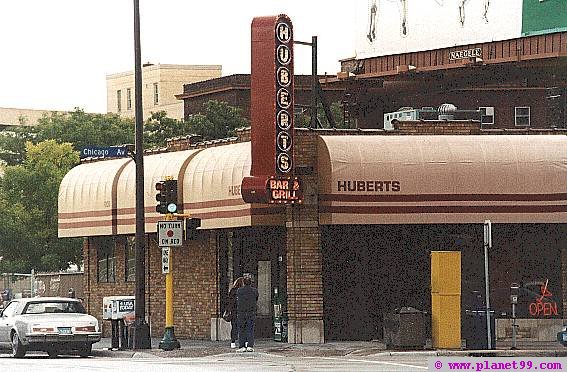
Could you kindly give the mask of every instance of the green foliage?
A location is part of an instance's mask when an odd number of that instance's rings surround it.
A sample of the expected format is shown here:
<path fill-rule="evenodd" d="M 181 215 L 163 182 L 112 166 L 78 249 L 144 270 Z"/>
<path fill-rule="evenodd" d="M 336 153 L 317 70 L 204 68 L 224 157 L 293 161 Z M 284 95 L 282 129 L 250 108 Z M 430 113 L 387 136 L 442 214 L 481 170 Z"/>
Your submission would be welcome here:
<path fill-rule="evenodd" d="M 350 128 L 348 124 L 344 122 L 344 115 L 342 106 L 339 102 L 335 102 L 331 104 L 330 109 L 332 115 L 335 122 L 335 128 L 340 129 L 346 129 Z M 311 120 L 311 115 L 310 108 L 303 113 L 299 116 L 299 120 L 295 123 L 295 127 L 309 127 Z M 317 116 L 323 128 L 331 128 L 331 125 L 328 121 L 321 103 L 319 103 L 317 110 Z"/>
<path fill-rule="evenodd" d="M 194 115 L 188 120 L 188 125 L 189 133 L 201 135 L 206 140 L 230 137 L 237 135 L 235 129 L 248 126 L 248 120 L 242 116 L 242 110 L 238 108 L 229 105 L 225 102 L 221 102 L 214 100 L 210 100 L 204 104 L 203 113 Z"/>
<path fill-rule="evenodd" d="M 165 147 L 167 142 L 167 139 L 186 135 L 190 133 L 190 127 L 188 123 L 184 121 L 181 121 L 167 117 L 165 110 L 160 112 L 152 113 L 150 117 L 146 122 L 144 126 L 144 148 Z"/>
<path fill-rule="evenodd" d="M 21 126 L 12 130 L 0 132 L 0 157 L 7 165 L 3 176 L 0 180 L 0 206 L 3 212 L 0 216 L 0 272 L 28 272 L 33 268 L 39 271 L 66 269 L 69 263 L 81 263 L 82 239 L 57 239 L 58 192 L 61 181 L 70 169 L 79 163 L 78 149 L 89 146 L 107 146 L 134 143 L 134 123 L 132 119 L 123 118 L 114 114 L 90 114 L 78 109 L 69 113 L 52 113 L 43 117 L 35 127 Z M 186 122 L 168 118 L 164 112 L 153 113 L 144 125 L 144 148 L 165 146 L 168 138 L 193 134 L 201 134 L 205 140 L 234 136 L 236 128 L 248 126 L 247 120 L 241 116 L 241 110 L 219 101 L 210 101 L 205 104 L 203 114 L 196 115 Z"/>
<path fill-rule="evenodd" d="M 54 139 L 59 143 L 71 143 L 76 150 L 89 146 L 109 146 L 130 143 L 134 143 L 134 124 L 133 119 L 123 118 L 116 114 L 97 114 L 87 113 L 77 108 L 75 111 L 68 113 L 61 113 L 53 112 L 50 116 L 45 116 L 39 120 L 39 124 L 32 129 L 36 134 L 34 143 L 50 139 Z"/>
<path fill-rule="evenodd" d="M 33 140 L 35 136 L 32 129 L 29 127 L 18 127 L 11 130 L 0 131 L 0 160 L 9 165 L 19 164 L 23 161 L 25 153 L 25 142 Z"/>
<path fill-rule="evenodd" d="M 81 261 L 81 239 L 57 239 L 57 209 L 59 185 L 65 174 L 79 162 L 79 156 L 69 143 L 58 144 L 52 139 L 36 145 L 26 142 L 26 157 L 22 164 L 6 167 L 4 176 L 0 184 L 0 206 L 4 212 L 0 217 L 0 250 L 0 256 L 4 257 L 0 263 L 0 271 L 11 271 L 28 272 L 32 269 L 49 271 L 67 268 L 69 262 L 77 263 Z"/>

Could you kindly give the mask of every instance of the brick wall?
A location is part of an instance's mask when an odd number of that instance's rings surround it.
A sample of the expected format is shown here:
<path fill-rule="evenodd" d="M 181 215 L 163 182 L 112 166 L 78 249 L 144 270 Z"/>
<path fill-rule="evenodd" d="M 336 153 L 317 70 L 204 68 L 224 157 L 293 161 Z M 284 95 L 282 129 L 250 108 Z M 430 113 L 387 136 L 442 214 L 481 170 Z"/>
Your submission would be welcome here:
<path fill-rule="evenodd" d="M 173 249 L 172 260 L 172 270 L 174 277 L 174 324 L 176 336 L 181 338 L 204 339 L 210 339 L 210 320 L 217 312 L 217 301 L 218 295 L 216 253 L 216 242 L 213 238 L 213 232 L 201 231 L 197 240 L 186 242 L 184 246 Z M 103 326 L 103 336 L 110 337 L 110 321 L 102 321 L 102 305 L 103 297 L 115 295 L 134 295 L 135 286 L 134 282 L 125 282 L 125 250 L 121 248 L 116 249 L 116 277 L 114 283 L 97 283 L 97 250 L 91 239 L 91 245 L 85 240 L 83 251 L 86 265 L 84 278 L 85 296 L 88 312 L 92 315 L 97 317 Z M 152 337 L 159 337 L 163 335 L 165 323 L 165 275 L 161 273 L 161 250 L 157 245 L 154 235 L 150 236 L 149 243 L 146 247 L 146 311 L 148 315 Z"/>
<path fill-rule="evenodd" d="M 393 124 L 397 134 L 410 135 L 448 135 L 473 135 L 480 134 L 480 122 L 464 121 L 395 121 Z"/>
<path fill-rule="evenodd" d="M 300 172 L 304 190 L 304 203 L 300 205 L 287 206 L 287 308 L 289 320 L 288 337 L 290 343 L 324 343 L 323 304 L 322 271 L 322 260 L 320 244 L 320 232 L 318 220 L 317 175 L 316 169 L 317 163 L 317 135 L 309 131 L 295 131 L 295 137 L 294 158 L 296 170 Z"/>

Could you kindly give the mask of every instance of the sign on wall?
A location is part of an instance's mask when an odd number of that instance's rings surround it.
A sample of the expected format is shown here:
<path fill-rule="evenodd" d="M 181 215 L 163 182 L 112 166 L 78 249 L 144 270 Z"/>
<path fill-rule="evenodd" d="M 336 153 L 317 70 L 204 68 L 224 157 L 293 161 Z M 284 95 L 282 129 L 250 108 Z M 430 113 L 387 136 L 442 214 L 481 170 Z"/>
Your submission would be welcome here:
<path fill-rule="evenodd" d="M 252 153 L 251 176 L 260 176 L 279 175 L 286 176 L 291 175 L 293 170 L 293 117 L 294 97 L 293 44 L 293 27 L 290 19 L 285 15 L 269 17 L 257 17 L 252 20 L 251 93 L 251 131 Z"/>
<path fill-rule="evenodd" d="M 245 177 L 242 182 L 241 192 L 243 200 L 248 203 L 290 203 L 301 202 L 300 181 L 296 178 L 292 178 L 294 166 L 293 152 L 294 144 L 294 127 L 293 123 L 294 103 L 293 38 L 292 21 L 284 14 L 278 16 L 254 18 L 252 22 L 251 110 L 251 150 L 252 154 L 251 177 Z"/>
<path fill-rule="evenodd" d="M 418 1 L 402 0 L 356 0 L 356 16 L 357 20 L 356 39 L 356 55 L 357 59 L 450 47 L 478 43 L 518 38 L 524 35 L 554 32 L 567 30 L 567 17 L 556 15 L 562 13 L 558 9 L 565 6 L 565 1 L 518 0 L 497 1 L 483 0 L 422 0 Z"/>

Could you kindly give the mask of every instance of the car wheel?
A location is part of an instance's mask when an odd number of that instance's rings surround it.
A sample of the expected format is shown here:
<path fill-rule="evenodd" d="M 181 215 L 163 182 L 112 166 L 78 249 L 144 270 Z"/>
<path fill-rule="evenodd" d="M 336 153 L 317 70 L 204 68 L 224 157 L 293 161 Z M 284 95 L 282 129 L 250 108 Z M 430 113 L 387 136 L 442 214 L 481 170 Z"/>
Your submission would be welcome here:
<path fill-rule="evenodd" d="M 25 355 L 26 351 L 25 347 L 21 344 L 20 340 L 16 332 L 15 331 L 12 335 L 11 341 L 12 347 L 12 356 L 15 358 L 23 358 Z"/>
<path fill-rule="evenodd" d="M 79 350 L 79 355 L 81 358 L 85 358 L 91 355 L 92 349 L 92 344 L 89 343 L 89 344 L 82 346 Z"/>
<path fill-rule="evenodd" d="M 49 349 L 51 350 L 47 350 L 47 352 L 50 358 L 57 358 L 58 354 L 59 354 L 57 350 L 53 349 Z"/>

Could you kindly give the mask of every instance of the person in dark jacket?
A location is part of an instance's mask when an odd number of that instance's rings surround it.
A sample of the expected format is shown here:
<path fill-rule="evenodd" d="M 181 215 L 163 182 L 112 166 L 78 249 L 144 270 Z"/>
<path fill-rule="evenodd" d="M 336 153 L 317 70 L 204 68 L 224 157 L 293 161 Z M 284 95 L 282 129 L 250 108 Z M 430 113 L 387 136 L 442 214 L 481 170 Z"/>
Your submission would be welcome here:
<path fill-rule="evenodd" d="M 251 286 L 252 281 L 250 277 L 244 276 L 244 286 L 237 290 L 237 319 L 239 327 L 239 348 L 237 351 L 241 352 L 246 351 L 252 352 L 254 344 L 254 332 L 255 320 L 257 309 L 258 292 L 257 289 Z"/>
<path fill-rule="evenodd" d="M 226 310 L 228 314 L 228 319 L 231 323 L 231 348 L 236 348 L 236 341 L 238 337 L 237 307 L 237 302 L 236 293 L 238 289 L 244 286 L 244 278 L 239 276 L 234 282 L 229 292 L 228 297 L 228 302 Z"/>

